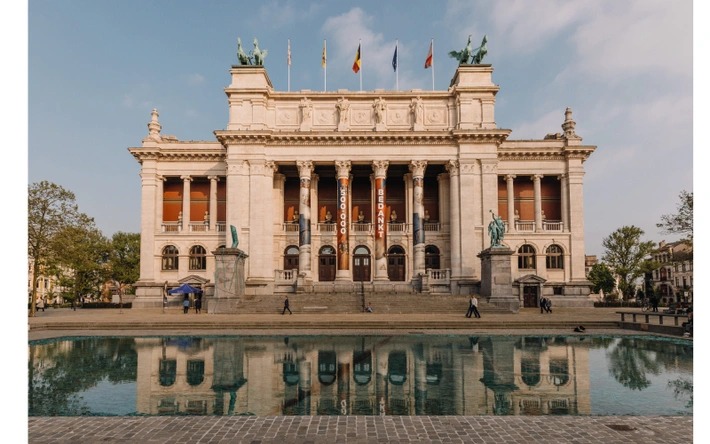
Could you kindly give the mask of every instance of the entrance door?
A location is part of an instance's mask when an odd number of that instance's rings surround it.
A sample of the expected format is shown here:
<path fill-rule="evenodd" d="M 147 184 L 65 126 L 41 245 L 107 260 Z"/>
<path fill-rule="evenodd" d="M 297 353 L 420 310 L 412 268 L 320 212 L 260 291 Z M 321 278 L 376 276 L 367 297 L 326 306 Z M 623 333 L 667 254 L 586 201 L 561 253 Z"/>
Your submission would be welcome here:
<path fill-rule="evenodd" d="M 399 246 L 394 246 L 390 248 L 387 256 L 388 268 L 388 276 L 390 281 L 405 281 L 405 259 L 404 250 Z"/>
<path fill-rule="evenodd" d="M 535 307 L 539 306 L 538 299 L 538 286 L 523 286 L 523 307 Z"/>
<path fill-rule="evenodd" d="M 334 281 L 336 276 L 336 260 L 335 249 L 330 246 L 325 246 L 320 250 L 319 259 L 319 281 L 321 282 Z"/>
<path fill-rule="evenodd" d="M 355 249 L 353 257 L 353 279 L 355 282 L 366 281 L 371 281 L 371 265 L 370 263 L 371 259 L 369 250 L 365 246 L 360 246 Z"/>

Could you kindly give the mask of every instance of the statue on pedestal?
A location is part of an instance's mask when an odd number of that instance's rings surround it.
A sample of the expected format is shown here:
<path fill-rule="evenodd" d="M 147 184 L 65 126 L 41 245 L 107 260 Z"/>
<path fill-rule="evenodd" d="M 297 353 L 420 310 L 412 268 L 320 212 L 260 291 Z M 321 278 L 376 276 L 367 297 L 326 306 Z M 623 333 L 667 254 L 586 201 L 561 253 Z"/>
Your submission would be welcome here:
<path fill-rule="evenodd" d="M 491 239 L 491 247 L 498 247 L 502 246 L 502 242 L 504 237 L 505 230 L 505 226 L 503 221 L 501 217 L 494 214 L 491 209 L 492 220 L 488 226 L 488 232 Z"/>

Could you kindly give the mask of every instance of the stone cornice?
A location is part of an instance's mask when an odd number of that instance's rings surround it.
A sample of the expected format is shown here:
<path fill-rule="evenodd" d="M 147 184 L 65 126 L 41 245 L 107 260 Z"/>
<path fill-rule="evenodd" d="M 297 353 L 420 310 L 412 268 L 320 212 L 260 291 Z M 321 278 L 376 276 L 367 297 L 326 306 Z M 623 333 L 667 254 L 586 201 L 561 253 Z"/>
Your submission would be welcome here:
<path fill-rule="evenodd" d="M 510 130 L 494 129 L 496 130 L 450 131 L 395 131 L 384 133 L 363 131 L 304 132 L 224 131 L 214 131 L 218 141 L 225 147 L 232 144 L 269 146 L 289 144 L 300 144 L 312 146 L 346 146 L 369 145 L 455 145 L 461 143 L 494 143 L 498 145 L 504 141 L 510 133 Z"/>
<path fill-rule="evenodd" d="M 535 147 L 499 147 L 498 154 L 499 159 L 508 160 L 564 160 L 570 158 L 576 158 L 586 160 L 597 147 L 591 146 L 583 146 L 567 147 L 553 146 L 543 147 L 537 146 Z"/>
<path fill-rule="evenodd" d="M 225 161 L 225 150 L 222 148 L 216 150 L 214 149 L 205 150 L 204 148 L 192 149 L 168 150 L 159 148 L 150 149 L 142 148 L 129 148 L 129 151 L 135 159 L 142 163 L 145 160 L 159 160 L 163 161 L 168 160 L 193 161 Z"/>

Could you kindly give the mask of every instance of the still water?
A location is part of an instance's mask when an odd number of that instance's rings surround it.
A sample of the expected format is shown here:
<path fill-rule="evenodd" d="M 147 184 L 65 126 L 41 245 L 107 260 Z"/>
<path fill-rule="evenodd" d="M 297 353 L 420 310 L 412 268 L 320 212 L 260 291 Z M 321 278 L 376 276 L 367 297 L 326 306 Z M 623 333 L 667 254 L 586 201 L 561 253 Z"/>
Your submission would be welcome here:
<path fill-rule="evenodd" d="M 35 341 L 29 343 L 29 416 L 130 415 L 602 415 L 692 415 L 693 355 L 692 342 L 665 338 L 633 336 L 455 336 L 409 335 L 401 336 L 288 336 L 93 337 Z"/>

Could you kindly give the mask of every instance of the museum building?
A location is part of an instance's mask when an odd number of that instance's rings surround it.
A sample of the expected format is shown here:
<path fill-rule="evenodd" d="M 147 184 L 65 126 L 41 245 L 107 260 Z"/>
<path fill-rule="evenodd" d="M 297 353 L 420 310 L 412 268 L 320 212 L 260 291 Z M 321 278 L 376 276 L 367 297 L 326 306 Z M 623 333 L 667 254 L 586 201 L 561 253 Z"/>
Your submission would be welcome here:
<path fill-rule="evenodd" d="M 141 236 L 140 275 L 133 307 L 161 306 L 165 289 L 185 283 L 202 288 L 207 297 L 215 292 L 215 251 L 232 245 L 244 252 L 244 295 L 370 293 L 418 293 L 436 295 L 459 295 L 481 292 L 482 269 L 480 253 L 490 247 L 488 227 L 494 216 L 501 216 L 506 227 L 501 247 L 510 248 L 510 293 L 523 306 L 536 306 L 541 295 L 553 296 L 557 306 L 589 305 L 590 283 L 586 280 L 583 193 L 584 162 L 596 147 L 582 144 L 569 108 L 560 113 L 562 131 L 536 140 L 509 140 L 511 130 L 497 127 L 494 116 L 495 100 L 500 87 L 492 82 L 492 65 L 459 65 L 447 91 L 275 91 L 264 66 L 231 66 L 231 83 L 225 88 L 229 110 L 227 129 L 214 131 L 215 140 L 185 141 L 163 134 L 158 112 L 154 108 L 142 145 L 128 150 L 141 165 Z"/>

